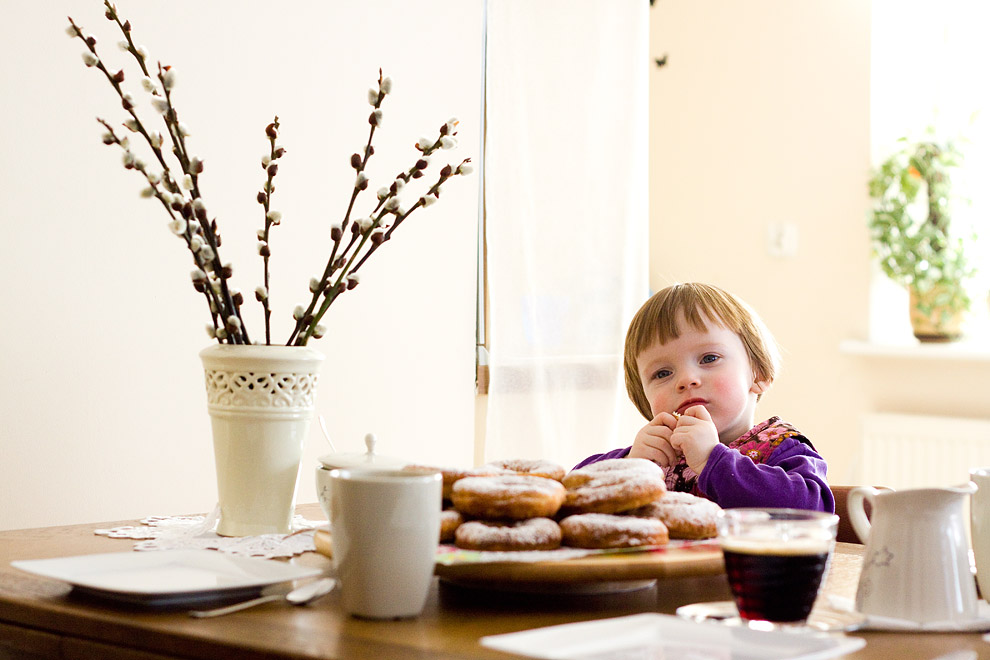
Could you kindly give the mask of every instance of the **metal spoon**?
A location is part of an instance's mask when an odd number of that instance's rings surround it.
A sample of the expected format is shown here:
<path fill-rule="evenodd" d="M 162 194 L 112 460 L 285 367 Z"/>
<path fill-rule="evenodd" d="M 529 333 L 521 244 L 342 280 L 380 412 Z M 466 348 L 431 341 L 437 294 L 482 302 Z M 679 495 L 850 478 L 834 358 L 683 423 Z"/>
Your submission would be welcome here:
<path fill-rule="evenodd" d="M 337 581 L 332 578 L 323 578 L 296 588 L 286 594 L 276 594 L 263 596 L 228 606 L 207 610 L 189 611 L 190 616 L 198 618 L 206 618 L 220 616 L 239 611 L 265 603 L 284 600 L 293 605 L 305 605 L 327 594 L 335 588 Z"/>

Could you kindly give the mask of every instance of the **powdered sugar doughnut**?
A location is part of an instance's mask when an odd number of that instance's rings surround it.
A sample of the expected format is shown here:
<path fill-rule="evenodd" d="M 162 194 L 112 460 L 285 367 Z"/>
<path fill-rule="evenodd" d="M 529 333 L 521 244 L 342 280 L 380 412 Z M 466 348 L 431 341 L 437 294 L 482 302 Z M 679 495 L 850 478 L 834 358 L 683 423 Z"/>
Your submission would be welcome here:
<path fill-rule="evenodd" d="M 619 458 L 600 461 L 572 471 L 564 477 L 563 483 L 567 490 L 563 511 L 567 513 L 617 513 L 643 506 L 661 497 L 666 491 L 663 469 L 651 461 L 638 458 Z"/>
<path fill-rule="evenodd" d="M 603 548 L 616 548 L 666 544 L 669 540 L 668 531 L 661 521 L 649 518 L 639 518 L 623 515 L 590 513 L 573 515 L 565 518 L 560 522 L 564 544 L 573 547 L 598 549 Z"/>
<path fill-rule="evenodd" d="M 717 536 L 716 525 L 717 514 L 722 509 L 715 502 L 684 492 L 667 492 L 658 500 L 629 512 L 633 516 L 657 519 L 663 522 L 667 526 L 671 539 L 698 539 L 711 538 Z"/>
<path fill-rule="evenodd" d="M 511 459 L 509 460 L 495 461 L 482 466 L 482 468 L 494 468 L 500 470 L 506 470 L 513 473 L 543 477 L 559 481 L 564 477 L 565 471 L 563 467 L 550 461 L 540 460 Z"/>
<path fill-rule="evenodd" d="M 464 469 L 448 467 L 441 467 L 418 465 L 408 465 L 402 469 L 415 471 L 428 470 L 437 471 L 441 472 L 443 481 L 442 492 L 443 499 L 448 501 L 451 499 L 453 484 L 460 479 L 470 476 L 492 476 L 500 473 L 501 471 L 491 467 L 486 468 L 485 466 L 471 469 Z"/>
<path fill-rule="evenodd" d="M 445 543 L 449 543 L 455 539 L 455 533 L 459 526 L 464 522 L 463 517 L 456 509 L 444 509 L 441 513 L 440 522 L 441 520 L 440 542 Z"/>
<path fill-rule="evenodd" d="M 465 515 L 486 519 L 518 519 L 553 516 L 559 509 L 564 499 L 565 489 L 559 482 L 541 477 L 521 475 L 496 475 L 498 476 L 467 477 L 457 481 L 452 490 L 452 500 L 455 508 Z"/>
<path fill-rule="evenodd" d="M 455 542 L 458 547 L 466 549 L 502 551 L 525 550 L 551 550 L 560 546 L 562 535 L 560 526 L 554 521 L 544 516 L 522 520 L 501 522 L 491 521 L 468 521 L 457 528 Z"/>

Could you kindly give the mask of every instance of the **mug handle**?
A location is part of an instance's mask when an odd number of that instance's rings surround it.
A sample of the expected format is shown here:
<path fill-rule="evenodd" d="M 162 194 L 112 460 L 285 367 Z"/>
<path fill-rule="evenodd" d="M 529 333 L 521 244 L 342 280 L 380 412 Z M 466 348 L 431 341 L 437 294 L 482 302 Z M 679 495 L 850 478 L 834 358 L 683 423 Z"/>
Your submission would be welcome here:
<path fill-rule="evenodd" d="M 847 509 L 850 520 L 854 530 L 861 541 L 865 544 L 868 540 L 871 528 L 871 524 L 866 515 L 864 505 L 864 501 L 869 502 L 871 506 L 875 508 L 875 498 L 879 493 L 878 489 L 871 487 L 858 487 L 851 490 L 847 496 Z"/>

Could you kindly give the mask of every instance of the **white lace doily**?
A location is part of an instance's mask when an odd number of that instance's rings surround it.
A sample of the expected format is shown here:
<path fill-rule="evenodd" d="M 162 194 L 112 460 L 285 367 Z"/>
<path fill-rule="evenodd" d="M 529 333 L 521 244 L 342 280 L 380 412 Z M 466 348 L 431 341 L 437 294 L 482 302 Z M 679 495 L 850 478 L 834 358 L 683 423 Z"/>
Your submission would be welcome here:
<path fill-rule="evenodd" d="M 315 550 L 313 534 L 316 527 L 325 526 L 323 522 L 308 520 L 298 515 L 294 516 L 292 523 L 293 532 L 289 534 L 270 534 L 242 537 L 222 537 L 215 532 L 219 511 L 218 507 L 208 516 L 151 516 L 141 520 L 140 524 L 93 530 L 95 534 L 115 538 L 126 538 L 138 540 L 133 549 L 139 551 L 182 549 L 210 549 L 237 555 L 268 558 L 288 557 Z"/>

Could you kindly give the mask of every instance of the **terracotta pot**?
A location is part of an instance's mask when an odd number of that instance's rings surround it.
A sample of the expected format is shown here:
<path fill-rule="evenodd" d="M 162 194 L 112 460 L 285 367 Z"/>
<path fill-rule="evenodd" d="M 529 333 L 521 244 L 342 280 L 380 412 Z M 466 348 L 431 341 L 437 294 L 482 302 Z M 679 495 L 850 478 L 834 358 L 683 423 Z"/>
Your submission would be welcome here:
<path fill-rule="evenodd" d="M 961 328 L 964 314 L 964 310 L 954 310 L 943 304 L 934 302 L 943 293 L 944 289 L 936 286 L 924 293 L 920 293 L 913 288 L 909 288 L 909 310 L 914 336 L 922 342 L 948 342 L 958 340 L 962 335 Z"/>

